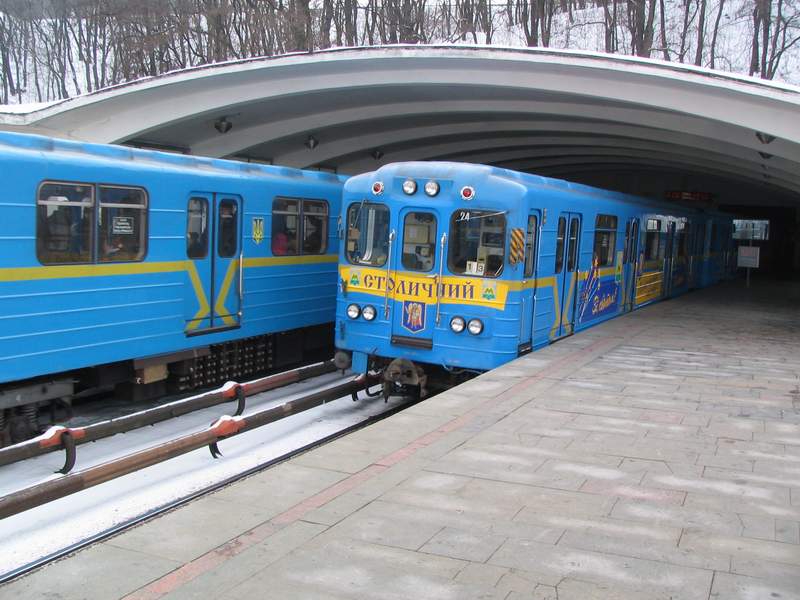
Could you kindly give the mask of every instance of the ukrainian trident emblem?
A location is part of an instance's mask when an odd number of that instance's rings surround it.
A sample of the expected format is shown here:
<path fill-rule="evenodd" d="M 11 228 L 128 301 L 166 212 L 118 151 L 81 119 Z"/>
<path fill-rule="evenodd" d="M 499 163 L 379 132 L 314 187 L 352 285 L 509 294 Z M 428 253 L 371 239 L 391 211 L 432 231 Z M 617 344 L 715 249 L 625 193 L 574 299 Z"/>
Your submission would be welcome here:
<path fill-rule="evenodd" d="M 403 327 L 413 333 L 417 333 L 425 328 L 425 306 L 422 302 L 408 301 L 403 301 L 403 318 L 402 323 Z"/>
<path fill-rule="evenodd" d="M 264 239 L 264 221 L 263 217 L 253 217 L 252 222 L 252 238 L 255 244 L 260 244 Z"/>

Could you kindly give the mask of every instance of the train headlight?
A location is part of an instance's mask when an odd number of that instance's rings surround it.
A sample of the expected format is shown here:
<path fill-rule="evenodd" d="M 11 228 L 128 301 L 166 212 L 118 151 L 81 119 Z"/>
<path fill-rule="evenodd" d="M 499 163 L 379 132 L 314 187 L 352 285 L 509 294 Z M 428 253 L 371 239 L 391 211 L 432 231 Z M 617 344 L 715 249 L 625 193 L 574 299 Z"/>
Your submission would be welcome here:
<path fill-rule="evenodd" d="M 417 188 L 417 182 L 412 179 L 407 179 L 403 182 L 402 187 L 403 191 L 408 195 L 412 195 L 416 192 Z"/>
<path fill-rule="evenodd" d="M 453 332 L 457 333 L 461 333 L 465 329 L 466 325 L 465 319 L 459 316 L 456 316 L 451 319 L 450 323 L 450 327 Z"/>
<path fill-rule="evenodd" d="M 478 319 L 471 319 L 467 326 L 469 333 L 473 335 L 478 335 L 483 332 L 484 327 L 483 323 Z"/>
<path fill-rule="evenodd" d="M 351 319 L 356 319 L 360 316 L 361 312 L 360 307 L 356 304 L 351 304 L 347 306 L 346 312 L 347 316 Z"/>
<path fill-rule="evenodd" d="M 424 189 L 425 192 L 428 196 L 433 197 L 437 195 L 440 190 L 440 185 L 435 181 L 431 180 L 426 182 Z"/>
<path fill-rule="evenodd" d="M 363 308 L 362 313 L 363 318 L 367 321 L 372 321 L 375 319 L 377 312 L 374 306 L 368 305 Z"/>
<path fill-rule="evenodd" d="M 375 195 L 381 195 L 384 190 L 384 185 L 381 181 L 377 181 L 372 184 L 372 193 Z"/>

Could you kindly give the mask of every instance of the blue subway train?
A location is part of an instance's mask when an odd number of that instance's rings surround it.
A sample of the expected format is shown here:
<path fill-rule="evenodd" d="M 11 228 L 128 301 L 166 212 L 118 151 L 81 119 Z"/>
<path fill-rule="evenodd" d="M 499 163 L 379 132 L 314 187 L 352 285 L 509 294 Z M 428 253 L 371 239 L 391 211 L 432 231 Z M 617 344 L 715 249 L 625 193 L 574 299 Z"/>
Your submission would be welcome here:
<path fill-rule="evenodd" d="M 715 283 L 730 274 L 732 262 L 732 220 L 728 216 L 488 166 L 440 162 L 395 163 L 348 180 L 343 191 L 336 326 L 337 365 L 359 372 L 383 371 L 385 395 L 399 391 L 424 393 L 429 366 L 441 367 L 455 375 L 488 370 L 565 336 L 650 303 Z"/>
<path fill-rule="evenodd" d="M 337 228 L 343 179 L 331 174 L 10 133 L 0 133 L 0 160 L 5 176 L 0 212 L 0 437 L 16 439 L 37 428 L 37 408 L 100 390 L 115 389 L 134 397 L 200 388 L 295 363 L 314 353 L 331 351 L 337 275 Z"/>

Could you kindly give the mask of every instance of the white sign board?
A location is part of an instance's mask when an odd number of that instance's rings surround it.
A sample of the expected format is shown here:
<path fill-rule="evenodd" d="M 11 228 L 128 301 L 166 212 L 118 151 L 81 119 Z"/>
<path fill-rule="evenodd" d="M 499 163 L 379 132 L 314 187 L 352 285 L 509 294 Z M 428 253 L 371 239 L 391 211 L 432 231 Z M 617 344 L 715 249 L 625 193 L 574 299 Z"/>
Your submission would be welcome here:
<path fill-rule="evenodd" d="M 760 248 L 757 246 L 740 246 L 738 249 L 738 259 L 737 266 L 747 268 L 759 268 L 759 254 Z"/>

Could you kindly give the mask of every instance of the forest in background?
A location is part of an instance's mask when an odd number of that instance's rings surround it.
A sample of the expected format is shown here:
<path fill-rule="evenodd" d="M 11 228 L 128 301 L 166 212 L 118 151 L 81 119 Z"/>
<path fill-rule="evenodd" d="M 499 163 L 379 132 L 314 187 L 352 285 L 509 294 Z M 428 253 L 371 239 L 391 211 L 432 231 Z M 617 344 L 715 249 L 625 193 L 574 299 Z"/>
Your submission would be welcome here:
<path fill-rule="evenodd" d="M 800 83 L 800 0 L 504 0 L 257 0 L 3 0 L 0 9 L 0 59 L 2 63 L 1 104 L 44 102 L 70 97 L 116 84 L 194 66 L 232 60 L 336 47 L 390 44 L 484 44 L 557 48 L 625 54 L 720 69 L 765 78 Z"/>

